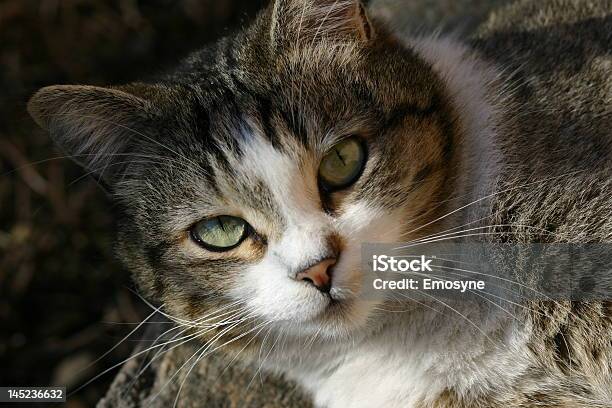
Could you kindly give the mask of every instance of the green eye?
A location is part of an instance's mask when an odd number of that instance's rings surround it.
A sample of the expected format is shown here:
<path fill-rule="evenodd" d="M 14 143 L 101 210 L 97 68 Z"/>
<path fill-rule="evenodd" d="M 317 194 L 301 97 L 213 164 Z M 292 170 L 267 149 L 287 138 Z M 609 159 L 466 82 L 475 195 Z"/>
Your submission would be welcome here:
<path fill-rule="evenodd" d="M 319 169 L 319 179 L 322 186 L 325 190 L 332 191 L 339 190 L 347 187 L 354 183 L 359 177 L 365 165 L 366 159 L 366 155 L 365 150 L 361 142 L 355 138 L 351 138 L 343 141 L 334 146 L 328 154 L 322 159 Z"/>
<path fill-rule="evenodd" d="M 192 238 L 198 243 L 209 250 L 218 252 L 233 249 L 241 243 L 247 235 L 248 225 L 243 219 L 231 216 L 220 216 L 213 218 L 207 219 L 199 222 L 192 228 L 191 233 Z"/>

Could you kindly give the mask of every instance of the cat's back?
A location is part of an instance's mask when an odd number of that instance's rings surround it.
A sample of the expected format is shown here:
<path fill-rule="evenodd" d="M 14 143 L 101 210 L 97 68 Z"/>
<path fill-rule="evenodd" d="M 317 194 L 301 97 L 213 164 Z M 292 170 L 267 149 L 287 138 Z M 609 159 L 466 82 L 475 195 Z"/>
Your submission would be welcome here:
<path fill-rule="evenodd" d="M 511 191 L 498 197 L 496 207 L 504 213 L 498 221 L 510 221 L 542 228 L 553 233 L 546 240 L 582 242 L 608 242 L 612 240 L 612 113 L 612 0 L 530 0 L 516 2 L 493 13 L 474 36 L 473 45 L 500 69 L 503 80 L 501 109 L 496 142 L 502 153 L 500 187 Z"/>
<path fill-rule="evenodd" d="M 496 141 L 501 153 L 498 193 L 493 199 L 490 222 L 500 234 L 510 241 L 537 242 L 611 243 L 612 236 L 612 0 L 530 0 L 517 2 L 492 14 L 474 36 L 473 44 L 478 51 L 501 70 L 503 92 Z M 555 313 L 535 313 L 530 317 L 534 329 L 529 347 L 541 367 L 546 367 L 550 389 L 541 393 L 542 399 L 553 406 L 609 406 L 611 383 L 610 373 L 612 357 L 610 325 L 612 317 L 612 304 L 608 302 L 565 302 L 561 304 L 538 306 Z M 570 382 L 565 383 L 567 366 L 575 370 Z M 534 380 L 526 375 L 525 382 Z"/>

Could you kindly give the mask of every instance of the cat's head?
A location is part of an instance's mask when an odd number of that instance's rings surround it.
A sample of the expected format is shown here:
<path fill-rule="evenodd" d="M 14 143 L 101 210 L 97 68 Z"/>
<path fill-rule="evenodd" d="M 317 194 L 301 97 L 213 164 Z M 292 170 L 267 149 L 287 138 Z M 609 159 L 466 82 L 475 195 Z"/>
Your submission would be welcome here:
<path fill-rule="evenodd" d="M 442 198 L 453 152 L 454 121 L 440 82 L 430 67 L 374 20 L 369 19 L 362 5 L 356 0 L 276 0 L 249 28 L 191 55 L 173 73 L 155 80 L 116 87 L 55 86 L 42 89 L 30 100 L 29 111 L 41 126 L 49 130 L 58 145 L 108 186 L 121 211 L 119 245 L 121 258 L 134 272 L 139 286 L 177 318 L 192 321 L 216 312 L 226 317 L 239 310 L 253 322 L 268 322 L 295 335 L 316 333 L 330 337 L 364 328 L 379 300 L 362 298 L 361 243 L 396 242 L 409 238 L 402 234 L 431 217 Z"/>

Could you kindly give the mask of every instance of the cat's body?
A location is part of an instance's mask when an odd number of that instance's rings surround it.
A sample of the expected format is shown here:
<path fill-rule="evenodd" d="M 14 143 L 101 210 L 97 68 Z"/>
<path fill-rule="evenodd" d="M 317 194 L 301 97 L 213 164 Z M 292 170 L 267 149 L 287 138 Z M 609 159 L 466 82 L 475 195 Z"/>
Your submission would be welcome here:
<path fill-rule="evenodd" d="M 235 341 L 233 352 L 299 383 L 321 407 L 612 407 L 612 306 L 610 302 L 537 302 L 512 308 L 508 314 L 485 303 L 451 302 L 442 313 L 431 311 L 433 305 L 352 299 L 361 242 L 410 240 L 478 221 L 469 227 L 489 226 L 488 241 L 601 243 L 612 242 L 612 3 L 559 0 L 521 3 L 494 14 L 469 44 L 442 38 L 413 39 L 393 36 L 376 20 L 371 24 L 354 1 L 280 1 L 247 32 L 192 56 L 174 74 L 153 85 L 136 85 L 118 90 L 58 88 L 38 94 L 30 110 L 69 151 L 88 154 L 108 136 L 109 124 L 87 121 L 90 115 L 106 118 L 119 105 L 121 114 L 111 117 L 123 127 L 151 136 L 157 142 L 140 149 L 141 158 L 159 157 L 162 153 L 186 156 L 179 168 L 136 164 L 126 169 L 97 155 L 80 160 L 106 178 L 125 210 L 119 250 L 143 289 L 165 305 L 171 315 L 192 320 L 224 305 L 218 294 L 246 302 L 245 308 L 270 324 L 258 332 L 257 320 L 203 337 L 223 343 L 248 332 L 261 336 Z M 326 145 L 325 136 L 364 133 L 372 164 L 350 190 L 336 193 L 319 192 L 313 177 L 320 156 L 309 154 Z M 205 255 L 194 245 L 185 242 L 184 229 L 197 220 L 191 213 L 213 214 L 220 205 L 236 211 L 261 233 L 226 258 L 217 253 Z M 312 263 L 321 252 L 336 259 L 331 295 L 348 302 L 315 324 L 325 307 L 316 291 L 289 283 L 275 272 Z M 106 151 L 133 154 L 134 144 L 121 144 L 120 136 Z M 68 134 L 86 138 L 87 143 L 65 140 Z M 76 123 L 61 118 L 86 112 Z M 216 193 L 226 201 L 199 200 Z M 197 396 L 186 403 L 198 407 Z M 185 165 L 197 161 L 198 171 Z"/>
<path fill-rule="evenodd" d="M 496 224 L 487 240 L 498 241 L 501 233 L 512 242 L 585 243 L 612 241 L 612 61 L 610 57 L 612 31 L 611 9 L 589 9 L 580 1 L 517 5 L 504 11 L 502 24 L 493 19 L 478 32 L 471 49 L 445 38 L 406 39 L 438 70 L 463 110 L 462 118 L 473 118 L 473 126 L 466 134 L 473 156 L 464 158 L 476 166 L 458 194 L 465 197 L 453 203 L 455 209 L 496 192 L 476 209 L 461 214 L 444 227 L 450 228 L 484 218 L 487 222 L 471 224 L 470 228 Z M 513 310 L 520 319 L 501 319 L 491 328 L 482 323 L 488 311 L 461 310 L 463 317 L 451 311 L 444 317 L 425 309 L 391 319 L 383 330 L 359 344 L 321 354 L 312 373 L 300 366 L 289 371 L 299 383 L 307 384 L 320 406 L 349 407 L 387 406 L 392 407 L 612 407 L 612 303 L 553 303 L 531 304 L 535 311 Z M 464 316 L 501 340 L 494 348 L 466 322 Z M 565 54 L 569 48 L 583 51 L 581 61 L 569 59 Z M 543 21 L 566 21 L 560 26 L 540 27 Z M 497 73 L 483 61 L 497 61 Z M 526 19 L 525 12 L 547 11 Z"/>

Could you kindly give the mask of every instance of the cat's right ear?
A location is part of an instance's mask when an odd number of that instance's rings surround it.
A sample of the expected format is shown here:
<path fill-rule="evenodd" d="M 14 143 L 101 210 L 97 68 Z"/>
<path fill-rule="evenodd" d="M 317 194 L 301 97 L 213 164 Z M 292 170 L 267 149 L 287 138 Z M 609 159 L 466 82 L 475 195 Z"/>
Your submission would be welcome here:
<path fill-rule="evenodd" d="M 359 0 L 275 0 L 271 12 L 271 34 L 273 47 L 282 48 L 294 46 L 300 47 L 305 45 L 310 46 L 323 42 L 329 43 L 348 42 L 365 44 L 371 41 L 375 35 L 375 31 L 370 20 L 365 5 Z"/>
<path fill-rule="evenodd" d="M 148 96 L 152 94 L 145 86 L 132 85 L 124 88 L 110 88 L 87 86 L 60 85 L 42 88 L 28 102 L 28 111 L 37 124 L 49 132 L 51 137 L 61 150 L 84 167 L 87 171 L 105 181 L 107 185 L 112 184 L 113 179 L 123 168 L 128 159 L 131 141 L 148 136 L 146 130 L 154 119 L 155 112 Z"/>

